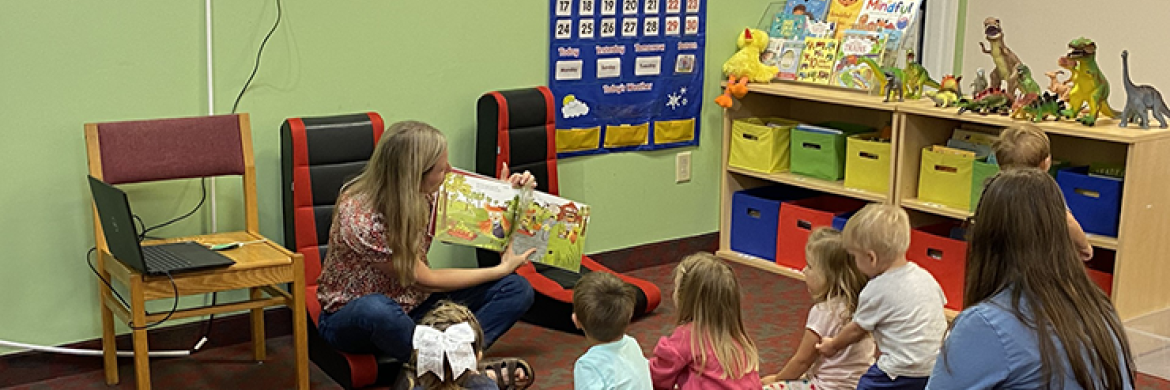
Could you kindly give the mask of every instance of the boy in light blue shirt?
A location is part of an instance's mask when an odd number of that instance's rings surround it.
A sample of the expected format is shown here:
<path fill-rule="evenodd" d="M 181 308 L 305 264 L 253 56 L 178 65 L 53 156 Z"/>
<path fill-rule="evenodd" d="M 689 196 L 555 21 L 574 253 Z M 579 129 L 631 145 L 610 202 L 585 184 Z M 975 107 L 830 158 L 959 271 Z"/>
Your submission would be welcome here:
<path fill-rule="evenodd" d="M 648 362 L 636 340 L 625 333 L 632 317 L 636 300 L 634 289 L 612 274 L 603 272 L 592 272 L 583 276 L 574 286 L 572 320 L 584 333 L 592 347 L 576 361 L 574 368 L 574 386 L 576 390 L 648 390 L 652 389 Z"/>

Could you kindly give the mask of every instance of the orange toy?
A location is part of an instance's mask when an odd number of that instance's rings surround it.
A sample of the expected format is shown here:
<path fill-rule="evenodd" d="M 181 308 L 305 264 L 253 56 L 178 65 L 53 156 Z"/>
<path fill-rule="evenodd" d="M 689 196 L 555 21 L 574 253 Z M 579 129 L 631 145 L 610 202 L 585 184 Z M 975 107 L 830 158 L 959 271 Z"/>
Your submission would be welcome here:
<path fill-rule="evenodd" d="M 779 71 L 777 67 L 764 65 L 759 59 L 762 52 L 767 48 L 769 39 L 765 31 L 746 28 L 737 40 L 738 51 L 724 63 L 722 70 L 728 77 L 728 84 L 723 94 L 715 99 L 716 104 L 725 108 L 731 107 L 733 103 L 732 97 L 741 98 L 747 94 L 747 82 L 767 83 L 771 81 Z"/>

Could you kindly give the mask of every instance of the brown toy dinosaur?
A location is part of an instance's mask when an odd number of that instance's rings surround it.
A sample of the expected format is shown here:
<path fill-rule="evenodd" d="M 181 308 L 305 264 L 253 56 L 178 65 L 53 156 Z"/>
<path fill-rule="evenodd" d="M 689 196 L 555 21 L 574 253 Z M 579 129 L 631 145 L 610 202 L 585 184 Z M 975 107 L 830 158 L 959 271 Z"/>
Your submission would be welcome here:
<path fill-rule="evenodd" d="M 1066 74 L 1065 70 L 1057 70 L 1053 71 L 1047 72 L 1044 74 L 1049 78 L 1050 82 L 1047 90 L 1057 95 L 1062 100 L 1067 101 L 1071 90 L 1071 86 L 1072 82 L 1070 78 L 1063 81 L 1058 80 L 1059 76 Z"/>
<path fill-rule="evenodd" d="M 995 66 L 990 75 L 990 87 L 994 88 L 1001 87 L 1001 81 L 1006 81 L 1006 90 L 1009 95 L 1013 95 L 1017 92 L 1018 83 L 1016 77 L 1016 69 L 1023 62 L 1008 48 L 1004 42 L 1000 19 L 993 17 L 988 17 L 983 21 L 986 39 L 990 45 L 990 49 L 984 46 L 983 42 L 979 42 L 983 53 L 991 55 Z"/>

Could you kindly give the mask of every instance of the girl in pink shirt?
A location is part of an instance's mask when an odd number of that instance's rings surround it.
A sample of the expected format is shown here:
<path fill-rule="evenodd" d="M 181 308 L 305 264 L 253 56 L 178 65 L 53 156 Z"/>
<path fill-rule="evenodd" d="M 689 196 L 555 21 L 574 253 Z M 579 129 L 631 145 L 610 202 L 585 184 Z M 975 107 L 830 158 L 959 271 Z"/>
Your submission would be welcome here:
<path fill-rule="evenodd" d="M 805 330 L 796 353 L 777 374 L 765 376 L 761 381 L 766 385 L 765 390 L 827 390 L 856 389 L 860 378 L 874 362 L 874 354 L 876 347 L 872 338 L 867 337 L 831 357 L 822 358 L 815 347 L 823 337 L 835 337 L 844 325 L 848 324 L 857 305 L 859 295 L 868 280 L 845 249 L 839 230 L 823 227 L 813 231 L 807 240 L 806 247 L 807 264 L 804 271 L 807 287 L 814 303 L 809 312 Z"/>
<path fill-rule="evenodd" d="M 673 296 L 678 312 L 677 327 L 672 334 L 661 338 L 654 349 L 654 355 L 649 362 L 654 389 L 705 390 L 758 390 L 762 388 L 758 371 L 758 354 L 755 342 L 747 335 L 742 319 L 740 302 L 741 298 L 740 285 L 731 267 L 710 253 L 700 252 L 684 258 L 676 268 L 674 276 L 675 288 Z"/>

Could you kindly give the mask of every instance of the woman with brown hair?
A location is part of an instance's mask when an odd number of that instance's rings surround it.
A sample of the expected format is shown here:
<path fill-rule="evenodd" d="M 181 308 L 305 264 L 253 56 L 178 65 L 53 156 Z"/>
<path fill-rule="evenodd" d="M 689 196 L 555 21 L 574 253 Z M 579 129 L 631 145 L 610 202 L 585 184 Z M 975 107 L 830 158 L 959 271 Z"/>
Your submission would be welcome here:
<path fill-rule="evenodd" d="M 1040 169 L 1013 169 L 1002 171 L 987 184 L 969 231 L 964 298 L 965 310 L 956 318 L 930 379 L 928 389 L 1029 388 L 1094 389 L 1132 389 L 1134 381 L 1133 362 L 1127 339 L 1115 309 L 1106 295 L 1089 280 L 1069 233 L 1063 196 L 1054 180 Z"/>

